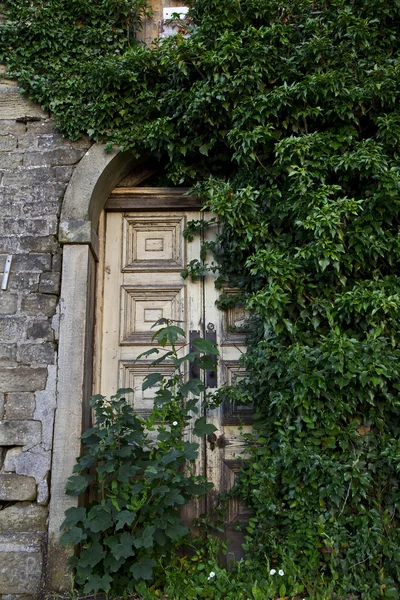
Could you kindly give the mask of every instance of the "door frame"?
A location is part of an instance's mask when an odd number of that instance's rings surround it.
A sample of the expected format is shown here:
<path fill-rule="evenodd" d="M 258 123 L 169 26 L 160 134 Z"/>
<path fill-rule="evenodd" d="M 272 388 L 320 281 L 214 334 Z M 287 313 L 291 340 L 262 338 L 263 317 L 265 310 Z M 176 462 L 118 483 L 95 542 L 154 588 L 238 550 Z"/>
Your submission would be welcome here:
<path fill-rule="evenodd" d="M 58 236 L 59 243 L 63 246 L 63 258 L 59 314 L 60 318 L 59 347 L 57 366 L 57 405 L 55 413 L 48 534 L 48 547 L 46 571 L 46 588 L 50 591 L 68 592 L 73 586 L 73 579 L 68 567 L 68 558 L 74 554 L 74 546 L 64 547 L 60 546 L 61 530 L 65 509 L 78 506 L 80 498 L 69 496 L 65 493 L 66 482 L 71 475 L 77 458 L 81 453 L 81 434 L 90 424 L 90 408 L 87 400 L 91 396 L 94 372 L 93 357 L 97 264 L 101 258 L 103 241 L 101 218 L 106 202 L 114 201 L 114 207 L 108 206 L 109 210 L 127 210 L 129 202 L 128 193 L 114 190 L 118 183 L 134 170 L 132 185 L 138 185 L 154 171 L 148 167 L 149 157 L 135 158 L 128 152 L 105 152 L 104 144 L 94 144 L 86 153 L 76 168 L 66 190 L 62 205 Z M 166 211 L 179 206 L 184 209 L 193 202 L 193 197 L 182 197 L 182 190 L 177 193 L 167 188 L 154 193 L 148 188 L 135 188 L 134 194 L 140 194 L 146 206 L 157 203 L 164 197 Z M 122 201 L 126 206 L 116 206 Z"/>
<path fill-rule="evenodd" d="M 72 589 L 72 576 L 68 568 L 68 559 L 74 552 L 73 546 L 65 548 L 60 545 L 61 527 L 66 509 L 78 506 L 79 498 L 66 495 L 65 488 L 67 480 L 70 476 L 77 457 L 81 452 L 81 442 L 80 437 L 88 422 L 90 412 L 87 400 L 91 396 L 95 291 L 96 264 L 98 260 L 99 240 L 97 233 L 100 216 L 107 198 L 118 183 L 136 167 L 145 169 L 145 158 L 136 159 L 128 152 L 105 152 L 105 145 L 95 143 L 87 152 L 77 166 L 67 187 L 62 206 L 58 237 L 59 242 L 63 247 L 63 258 L 59 314 L 60 318 L 59 347 L 57 366 L 57 405 L 55 413 L 48 534 L 48 549 L 46 575 L 47 590 L 64 592 Z"/>

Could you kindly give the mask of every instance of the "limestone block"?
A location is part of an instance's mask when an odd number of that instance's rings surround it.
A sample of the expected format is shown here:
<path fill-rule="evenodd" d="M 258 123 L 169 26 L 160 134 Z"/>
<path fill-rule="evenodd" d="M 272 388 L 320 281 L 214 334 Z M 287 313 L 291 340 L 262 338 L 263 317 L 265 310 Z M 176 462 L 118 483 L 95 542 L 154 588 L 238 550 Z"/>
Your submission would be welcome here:
<path fill-rule="evenodd" d="M 15 368 L 0 368 L 0 392 L 31 391 L 42 390 L 45 388 L 47 377 L 47 369 L 43 368 L 38 368 L 19 367 Z"/>
<path fill-rule="evenodd" d="M 0 153 L 0 169 L 13 169 L 18 167 L 22 165 L 23 158 L 23 154 L 21 152 L 7 153 Z"/>
<path fill-rule="evenodd" d="M 1 345 L 0 346 L 0 361 L 3 365 L 4 364 L 16 363 L 17 357 L 17 345 L 15 344 L 3 344 Z"/>
<path fill-rule="evenodd" d="M 34 500 L 36 497 L 36 483 L 34 478 L 15 474 L 0 473 L 0 501 L 25 501 Z"/>
<path fill-rule="evenodd" d="M 14 294 L 4 291 L 1 292 L 0 299 L 0 315 L 14 315 L 17 310 L 17 305 L 18 295 Z"/>
<path fill-rule="evenodd" d="M 21 311 L 27 315 L 32 316 L 45 316 L 50 317 L 54 315 L 56 310 L 57 302 L 57 297 L 52 295 L 40 294 L 30 294 L 22 300 Z"/>
<path fill-rule="evenodd" d="M 24 236 L 19 239 L 19 243 L 22 250 L 31 252 L 46 253 L 50 253 L 54 252 L 59 248 L 54 236 L 42 236 L 38 237 L 32 236 Z M 0 237 L 0 253 L 2 247 Z"/>
<path fill-rule="evenodd" d="M 16 122 L 15 119 L 2 119 L 1 126 L 1 130 L 3 134 L 7 133 L 19 136 L 24 134 L 26 130 L 26 125 L 20 122 Z"/>
<path fill-rule="evenodd" d="M 0 421 L 0 446 L 21 446 L 26 445 L 33 446 L 39 444 L 41 441 L 41 423 L 38 421 L 4 421 Z"/>
<path fill-rule="evenodd" d="M 17 219 L 9 217 L 0 218 L 0 235 L 7 235 L 12 231 L 14 235 L 49 235 L 52 223 L 51 224 L 51 219 Z M 4 183 L 4 176 L 3 181 Z"/>
<path fill-rule="evenodd" d="M 17 318 L 2 316 L 0 319 L 0 340 L 5 343 L 17 341 L 21 334 L 25 320 L 21 318 Z"/>
<path fill-rule="evenodd" d="M 53 168 L 55 179 L 55 180 L 59 182 L 64 182 L 68 183 L 70 180 L 72 176 L 73 170 L 74 172 L 74 167 L 66 166 L 57 166 Z"/>
<path fill-rule="evenodd" d="M 47 167 L 19 167 L 4 174 L 2 182 L 5 187 L 12 186 L 18 187 L 18 185 L 24 186 L 38 185 L 58 180 L 57 174 L 54 168 L 46 166 Z"/>
<path fill-rule="evenodd" d="M 51 255 L 48 253 L 31 253 L 25 254 L 16 255 L 13 260 L 12 270 L 16 272 L 42 272 L 51 268 Z"/>
<path fill-rule="evenodd" d="M 8 288 L 10 291 L 19 290 L 23 290 L 25 294 L 26 292 L 34 292 L 38 290 L 39 278 L 39 274 L 23 273 L 17 273 L 10 276 Z"/>
<path fill-rule="evenodd" d="M 21 363 L 27 364 L 28 363 L 37 363 L 54 364 L 55 352 L 53 343 L 41 343 L 31 344 L 20 344 L 18 347 L 17 356 L 17 360 Z"/>
<path fill-rule="evenodd" d="M 36 393 L 36 409 L 34 415 L 34 419 L 42 422 L 42 447 L 46 450 L 52 450 L 54 414 L 56 407 L 56 395 L 57 373 L 56 365 L 49 365 L 47 383 L 45 390 Z"/>
<path fill-rule="evenodd" d="M 3 470 L 6 472 L 15 472 L 15 460 L 18 455 L 22 453 L 22 447 L 14 447 L 7 450 L 3 464 Z"/>
<path fill-rule="evenodd" d="M 7 394 L 5 413 L 6 420 L 11 421 L 32 419 L 35 409 L 35 397 L 33 393 L 29 392 L 14 392 Z"/>
<path fill-rule="evenodd" d="M 61 272 L 62 264 L 62 257 L 61 253 L 53 254 L 52 267 L 53 272 Z"/>
<path fill-rule="evenodd" d="M 21 205 L 17 204 L 16 202 L 10 201 L 1 201 L 1 199 L 0 198 L 1 209 L 1 213 L 3 217 L 11 217 L 16 218 L 20 216 L 21 210 Z M 1 153 L 0 156 L 1 158 Z"/>
<path fill-rule="evenodd" d="M 49 149 L 55 147 L 64 146 L 69 143 L 69 140 L 62 135 L 57 133 L 49 133 L 51 134 L 46 134 L 39 136 L 41 137 L 36 136 L 38 143 L 38 148 Z"/>
<path fill-rule="evenodd" d="M 26 99 L 22 97 L 17 86 L 12 81 L 7 83 L 0 83 L 0 119 L 15 119 L 25 117 L 34 117 L 43 118 L 45 114 L 38 105 L 34 104 Z"/>
<path fill-rule="evenodd" d="M 45 119 L 47 120 L 43 120 L 35 122 L 27 122 L 27 131 L 35 133 L 35 135 L 41 135 L 54 132 L 56 126 L 54 120 L 50 119 Z"/>
<path fill-rule="evenodd" d="M 0 594 L 38 594 L 41 582 L 42 566 L 41 538 L 32 534 L 22 534 L 0 535 Z"/>
<path fill-rule="evenodd" d="M 0 252 L 5 254 L 12 253 L 12 254 L 20 251 L 20 240 L 15 236 L 0 236 Z"/>
<path fill-rule="evenodd" d="M 7 507 L 0 511 L 0 531 L 15 532 L 45 532 L 48 512 L 48 508 L 31 503 L 18 503 Z"/>
<path fill-rule="evenodd" d="M 0 393 L 0 419 L 2 419 L 4 414 L 5 398 L 5 394 L 1 392 Z"/>
<path fill-rule="evenodd" d="M 50 469 L 51 461 L 51 456 L 49 451 L 40 450 L 40 447 L 20 453 L 14 459 L 15 470 L 18 475 L 25 475 L 34 477 L 38 485 L 46 477 Z"/>
<path fill-rule="evenodd" d="M 59 200 L 52 200 L 46 199 L 46 202 L 34 202 L 25 204 L 21 207 L 22 215 L 30 217 L 43 217 L 49 215 L 58 215 L 61 208 L 61 204 Z"/>
<path fill-rule="evenodd" d="M 44 479 L 38 484 L 37 489 L 37 504 L 41 506 L 44 506 L 48 504 L 49 500 L 49 487 L 47 479 Z"/>
<path fill-rule="evenodd" d="M 60 148 L 52 150 L 44 150 L 37 152 L 25 152 L 24 165 L 29 166 L 44 166 L 48 165 L 50 166 L 73 165 L 77 163 L 83 156 L 83 151 L 72 148 Z"/>
<path fill-rule="evenodd" d="M 56 272 L 57 273 L 44 273 L 40 276 L 39 287 L 39 292 L 45 293 L 58 294 L 60 290 L 60 273 Z"/>
<path fill-rule="evenodd" d="M 27 337 L 36 340 L 47 340 L 52 341 L 54 337 L 54 331 L 49 320 L 46 319 L 45 321 L 33 321 L 27 329 Z"/>
<path fill-rule="evenodd" d="M 5 135 L 1 134 L 0 137 L 0 152 L 10 152 L 17 148 L 17 141 L 18 139 L 16 135 L 6 134 Z M 3 127 L 2 126 L 2 131 L 4 131 Z"/>

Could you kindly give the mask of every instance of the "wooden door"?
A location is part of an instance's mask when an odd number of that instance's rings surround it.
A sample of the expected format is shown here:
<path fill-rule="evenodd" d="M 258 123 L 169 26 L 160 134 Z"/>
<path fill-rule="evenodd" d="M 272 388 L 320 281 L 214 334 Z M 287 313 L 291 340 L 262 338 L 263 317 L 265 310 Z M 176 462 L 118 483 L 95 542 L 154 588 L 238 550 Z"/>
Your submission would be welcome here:
<path fill-rule="evenodd" d="M 244 350 L 244 335 L 233 331 L 235 324 L 243 318 L 241 312 L 235 309 L 225 312 L 219 311 L 215 305 L 218 293 L 215 288 L 213 274 L 195 282 L 181 277 L 181 272 L 190 261 L 199 259 L 201 240 L 187 241 L 182 234 L 189 220 L 207 218 L 200 210 L 188 210 L 109 212 L 106 217 L 102 329 L 98 387 L 95 391 L 110 396 L 120 387 L 131 387 L 135 392 L 129 399 L 138 413 L 144 417 L 151 411 L 154 392 L 151 388 L 143 392 L 141 388 L 144 377 L 151 371 L 150 360 L 136 360 L 144 351 L 154 346 L 152 326 L 160 317 L 180 321 L 189 342 L 191 335 L 214 338 L 219 348 L 220 358 L 217 374 L 206 381 L 210 391 L 217 386 L 233 383 L 237 377 L 243 376 L 239 361 L 240 355 Z M 196 517 L 201 511 L 214 509 L 218 492 L 229 490 L 233 483 L 235 472 L 240 468 L 243 451 L 243 441 L 239 427 L 248 428 L 248 415 L 246 411 L 228 403 L 208 413 L 206 418 L 218 428 L 213 436 L 202 441 L 196 468 L 197 474 L 204 474 L 214 485 L 214 490 L 201 505 L 189 507 L 186 519 Z M 246 519 L 246 512 L 239 502 L 230 501 L 226 517 L 229 551 L 240 557 L 240 537 L 234 529 L 234 521 Z M 154 370 L 168 375 L 170 368 L 167 364 L 155 366 Z M 212 236 L 215 232 L 210 228 L 207 235 Z"/>

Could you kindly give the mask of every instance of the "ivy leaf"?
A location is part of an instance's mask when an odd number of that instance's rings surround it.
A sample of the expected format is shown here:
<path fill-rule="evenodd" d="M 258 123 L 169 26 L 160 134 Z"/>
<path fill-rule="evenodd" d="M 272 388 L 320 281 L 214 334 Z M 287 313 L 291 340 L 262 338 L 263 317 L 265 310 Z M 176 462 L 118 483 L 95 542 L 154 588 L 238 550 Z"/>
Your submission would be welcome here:
<path fill-rule="evenodd" d="M 195 363 L 196 364 L 202 369 L 205 370 L 215 370 L 217 366 L 217 364 L 216 359 L 211 357 L 207 355 L 205 355 L 198 358 Z"/>
<path fill-rule="evenodd" d="M 143 391 L 154 386 L 158 383 L 162 381 L 164 378 L 163 374 L 157 373 L 151 373 L 145 376 L 142 386 Z"/>
<path fill-rule="evenodd" d="M 71 507 L 65 511 L 65 519 L 61 527 L 64 528 L 73 526 L 80 522 L 84 522 L 86 518 L 86 507 Z"/>
<path fill-rule="evenodd" d="M 67 480 L 66 489 L 67 494 L 73 496 L 78 496 L 86 490 L 88 486 L 91 481 L 90 475 L 73 475 Z"/>
<path fill-rule="evenodd" d="M 216 428 L 213 424 L 207 424 L 206 421 L 206 417 L 201 417 L 195 421 L 195 424 L 193 430 L 193 434 L 199 437 L 203 437 L 204 436 L 212 433 L 217 430 L 217 426 Z"/>
<path fill-rule="evenodd" d="M 79 566 L 84 568 L 87 567 L 93 567 L 99 563 L 105 556 L 106 552 L 102 545 L 98 542 L 94 542 L 82 551 L 79 557 Z"/>
<path fill-rule="evenodd" d="M 83 591 L 87 594 L 92 592 L 96 594 L 100 591 L 108 592 L 111 588 L 112 577 L 110 575 L 106 574 L 102 576 L 95 574 L 88 576 L 87 581 L 84 586 Z"/>
<path fill-rule="evenodd" d="M 118 561 L 122 558 L 127 559 L 135 555 L 135 551 L 133 550 L 133 546 L 135 539 L 129 532 L 120 533 L 122 534 L 106 538 L 106 542 L 114 556 Z"/>
<path fill-rule="evenodd" d="M 78 544 L 87 539 L 87 534 L 80 528 L 74 526 L 66 532 L 61 536 L 60 541 L 61 545 L 73 544 L 74 545 Z"/>
<path fill-rule="evenodd" d="M 131 567 L 130 571 L 136 580 L 151 580 L 154 568 L 157 562 L 148 555 L 144 555 Z"/>
<path fill-rule="evenodd" d="M 177 523 L 169 525 L 166 529 L 165 533 L 171 540 L 175 541 L 180 539 L 189 534 L 189 529 L 182 525 L 178 523 Z"/>
<path fill-rule="evenodd" d="M 199 447 L 200 447 L 198 443 L 185 441 L 183 445 L 184 448 L 183 453 L 186 459 L 190 461 L 192 460 L 196 460 L 198 456 L 198 451 Z"/>
<path fill-rule="evenodd" d="M 119 468 L 118 473 L 118 479 L 122 482 L 126 482 L 130 480 L 139 470 L 139 467 L 136 466 L 130 463 L 125 463 Z"/>
<path fill-rule="evenodd" d="M 146 526 L 143 531 L 141 536 L 135 537 L 133 543 L 137 549 L 144 548 L 152 548 L 154 541 L 153 535 L 156 529 L 156 526 Z"/>
<path fill-rule="evenodd" d="M 132 525 L 133 521 L 135 520 L 136 516 L 137 513 L 132 511 L 127 510 L 123 510 L 117 515 L 116 522 L 116 530 L 122 529 L 125 525 Z"/>
<path fill-rule="evenodd" d="M 163 390 L 158 390 L 155 394 L 155 396 L 154 401 L 156 405 L 161 405 L 165 403 L 170 402 L 172 399 L 172 393 L 171 391 L 166 389 L 161 389 Z"/>
<path fill-rule="evenodd" d="M 192 344 L 194 348 L 200 352 L 205 353 L 216 355 L 216 356 L 220 354 L 214 342 L 211 341 L 203 338 L 197 338 L 193 340 Z"/>
<path fill-rule="evenodd" d="M 174 490 L 170 490 L 168 494 L 167 493 L 163 500 L 165 506 L 168 506 L 181 505 L 185 504 L 185 500 L 181 494 L 180 493 L 179 489 L 172 489 Z"/>
<path fill-rule="evenodd" d="M 204 385 L 202 381 L 199 379 L 195 378 L 190 380 L 184 384 L 180 387 L 180 392 L 183 396 L 187 396 L 189 393 L 193 393 L 195 395 L 199 395 L 204 389 Z"/>
<path fill-rule="evenodd" d="M 169 452 L 161 458 L 161 463 L 165 465 L 170 464 L 170 463 L 175 461 L 179 458 L 182 457 L 182 452 L 179 450 L 173 449 L 175 450 L 173 450 Z"/>

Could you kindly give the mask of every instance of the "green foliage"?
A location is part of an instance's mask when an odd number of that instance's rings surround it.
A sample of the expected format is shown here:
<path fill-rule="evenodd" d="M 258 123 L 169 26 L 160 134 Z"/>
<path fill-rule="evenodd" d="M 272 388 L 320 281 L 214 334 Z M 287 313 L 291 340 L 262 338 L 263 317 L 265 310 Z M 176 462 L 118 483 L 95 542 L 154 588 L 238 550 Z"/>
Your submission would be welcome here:
<path fill-rule="evenodd" d="M 162 348 L 169 342 L 171 349 L 161 358 L 171 362 L 175 370 L 169 379 L 158 373 L 150 373 L 145 378 L 142 388 L 156 387 L 153 412 L 147 419 L 139 417 L 125 398 L 132 390 L 122 389 L 109 399 L 99 395 L 91 397 L 91 405 L 95 412 L 95 426 L 81 435 L 85 453 L 77 460 L 73 476 L 68 480 L 67 493 L 76 497 L 87 490 L 94 500 L 84 507 L 67 509 L 62 543 L 79 545 L 79 554 L 71 559 L 71 566 L 74 570 L 76 583 L 83 588 L 84 593 L 104 591 L 116 594 L 134 590 L 138 582 L 153 580 L 162 564 L 169 559 L 190 532 L 181 522 L 180 509 L 191 500 L 204 494 L 211 485 L 201 477 L 194 474 L 194 462 L 198 455 L 199 444 L 188 440 L 188 428 L 199 438 L 215 430 L 214 425 L 206 424 L 204 416 L 196 417 L 199 411 L 197 396 L 205 388 L 199 379 L 184 383 L 183 368 L 187 362 L 201 365 L 201 356 L 178 356 L 176 341 L 184 336 L 183 330 L 169 322 L 163 322 L 164 326 L 153 335 Z M 218 354 L 214 344 L 209 342 L 205 345 L 195 340 L 199 352 Z M 156 348 L 144 354 L 160 353 L 160 349 Z M 157 359 L 152 364 L 158 364 L 161 360 Z M 212 366 L 216 368 L 215 359 Z"/>
<path fill-rule="evenodd" d="M 255 403 L 257 420 L 248 469 L 241 477 L 241 495 L 255 512 L 247 532 L 247 551 L 254 562 L 290 560 L 306 582 L 304 594 L 314 598 L 325 585 L 327 598 L 359 597 L 365 599 L 399 597 L 398 533 L 400 500 L 398 479 L 399 459 L 400 247 L 399 88 L 400 6 L 398 0 L 243 0 L 191 0 L 191 15 L 195 28 L 187 39 L 177 35 L 149 49 L 131 44 L 118 24 L 108 45 L 88 36 L 84 50 L 70 38 L 81 32 L 77 13 L 69 20 L 73 35 L 58 35 L 45 53 L 40 45 L 52 29 L 57 0 L 37 1 L 9 0 L 9 21 L 2 31 L 2 54 L 28 94 L 54 112 L 60 129 L 73 137 L 86 132 L 138 153 L 156 153 L 166 161 L 168 175 L 173 182 L 196 182 L 195 191 L 224 226 L 212 249 L 220 269 L 220 282 L 237 287 L 256 324 L 245 362 L 249 377 L 234 396 Z M 111 20 L 105 4 L 89 3 L 101 15 L 102 28 Z M 203 276 L 201 260 L 184 273 Z M 88 4 L 73 3 L 64 10 L 83 10 Z M 99 47 L 98 60 L 89 56 Z M 39 31 L 32 37 L 31 21 Z M 79 65 L 72 64 L 78 50 Z"/>

